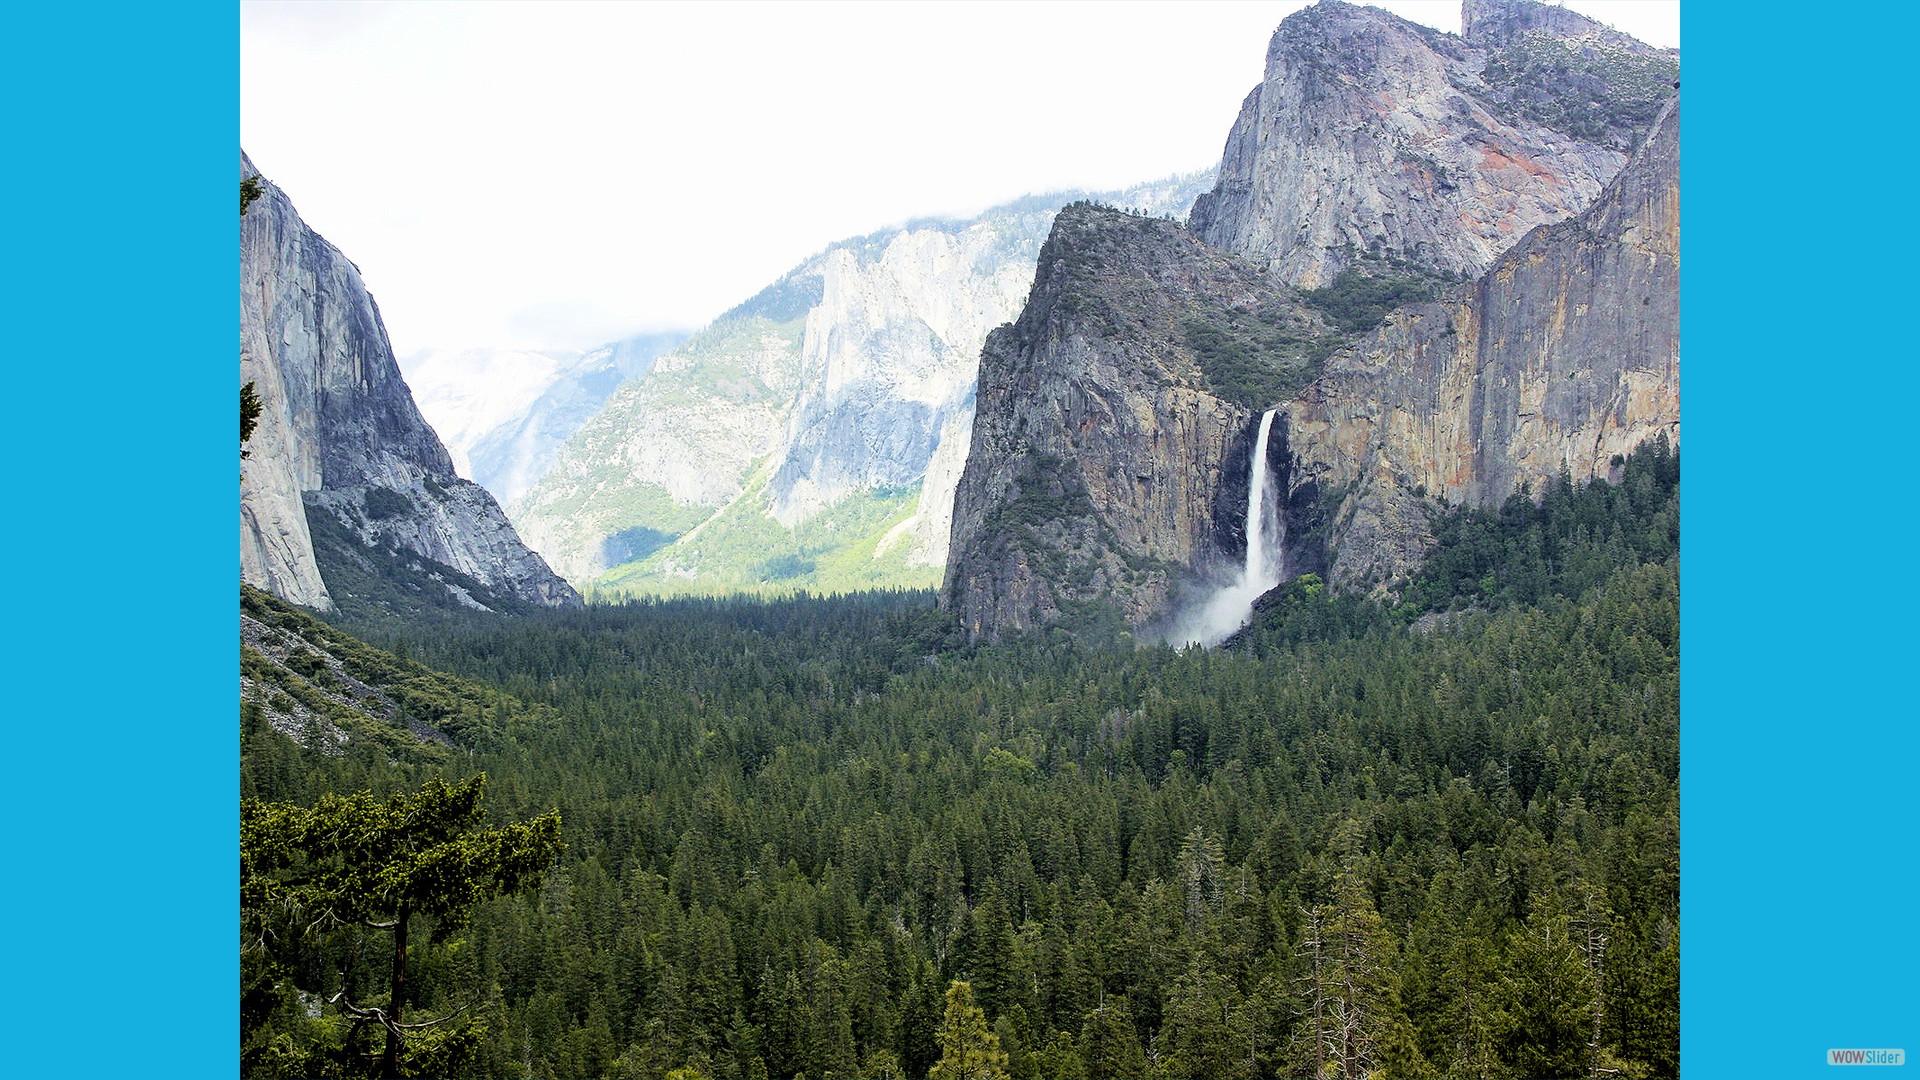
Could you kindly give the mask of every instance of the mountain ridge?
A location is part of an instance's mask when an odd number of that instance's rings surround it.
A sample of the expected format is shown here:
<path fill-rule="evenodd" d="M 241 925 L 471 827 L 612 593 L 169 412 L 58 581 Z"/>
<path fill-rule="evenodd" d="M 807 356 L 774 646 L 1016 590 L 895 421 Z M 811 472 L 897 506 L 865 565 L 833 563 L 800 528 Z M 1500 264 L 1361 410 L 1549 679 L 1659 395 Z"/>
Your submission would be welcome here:
<path fill-rule="evenodd" d="M 613 594 L 937 586 L 949 539 L 952 497 L 971 439 L 979 348 L 989 330 L 1015 316 L 1031 282 L 1034 258 L 1055 211 L 1070 195 L 1025 196 L 970 219 L 924 219 L 830 245 L 657 361 L 647 378 L 623 385 L 560 453 L 553 473 L 510 510 L 526 536 L 572 581 Z M 1206 181 L 1204 172 L 1149 182 L 1107 197 L 1132 199 L 1169 214 L 1190 201 Z"/>
<path fill-rule="evenodd" d="M 1264 79 L 1246 98 L 1229 134 L 1215 189 L 1195 201 L 1190 224 L 1203 239 L 1265 264 L 1290 285 L 1317 287 L 1370 257 L 1402 260 L 1454 278 L 1478 276 L 1503 250 L 1535 225 L 1563 219 L 1584 208 L 1625 161 L 1627 149 L 1604 123 L 1591 140 L 1542 122 L 1573 111 L 1556 85 L 1570 76 L 1569 63 L 1517 58 L 1513 50 L 1562 44 L 1567 38 L 1633 42 L 1639 51 L 1613 46 L 1614 52 L 1677 71 L 1678 60 L 1572 15 L 1562 18 L 1536 12 L 1532 0 L 1483 0 L 1466 13 L 1472 38 L 1441 33 L 1376 8 L 1323 0 L 1283 20 L 1269 46 Z M 1595 61 L 1579 69 L 1584 92 L 1604 99 L 1627 84 L 1639 87 L 1651 77 L 1641 66 L 1620 69 Z M 1636 140 L 1652 117 L 1649 111 L 1630 134 Z"/>
<path fill-rule="evenodd" d="M 1284 409 L 1293 456 L 1292 489 L 1342 490 L 1331 514 L 1342 528 L 1327 552 L 1292 553 L 1326 566 L 1335 584 L 1354 588 L 1388 584 L 1411 572 L 1431 538 L 1426 519 L 1439 504 L 1496 505 L 1525 484 L 1538 485 L 1564 471 L 1576 480 L 1608 476 L 1616 460 L 1658 433 L 1679 447 L 1679 97 L 1673 96 L 1634 156 L 1587 213 L 1532 230 L 1471 287 L 1441 301 L 1405 309 L 1365 341 L 1334 357 L 1322 378 Z"/>
<path fill-rule="evenodd" d="M 345 575 L 391 587 L 359 588 L 355 600 L 391 607 L 396 603 L 487 609 L 578 604 L 580 596 L 520 540 L 490 493 L 456 475 L 451 458 L 417 409 L 392 353 L 377 306 L 352 262 L 305 224 L 283 191 L 260 174 L 242 151 L 241 180 L 259 178 L 262 195 L 243 211 L 241 223 L 241 381 L 254 385 L 264 407 L 241 468 L 241 580 L 318 611 L 333 610 L 342 598 L 333 579 Z"/>
<path fill-rule="evenodd" d="M 1506 124 L 1479 95 L 1488 48 L 1372 10 L 1328 0 L 1292 15 L 1275 31 L 1267 76 L 1233 124 L 1215 189 L 1196 200 L 1187 244 L 1131 237 L 1123 221 L 1108 222 L 1109 251 L 1084 245 L 1084 265 L 1037 282 L 1013 339 L 991 339 L 981 365 L 981 460 L 970 459 L 956 504 L 951 559 L 940 597 L 976 641 L 1059 622 L 1105 634 L 1163 635 L 1227 586 L 1244 560 L 1253 421 L 1268 407 L 1280 410 L 1266 463 L 1282 528 L 1282 581 L 1306 572 L 1330 576 L 1341 589 L 1396 588 L 1432 541 L 1426 518 L 1444 499 L 1494 505 L 1525 481 L 1605 475 L 1615 459 L 1658 430 L 1678 446 L 1678 135 L 1676 98 L 1630 156 L 1541 127 Z M 1527 42 L 1560 30 L 1607 42 L 1591 22 L 1536 18 L 1526 0 L 1489 0 L 1475 10 L 1476 32 L 1494 35 L 1492 18 Z M 1114 264 L 1135 281 L 1207 280 L 1189 291 L 1096 284 Z M 1143 352 L 1131 327 L 1186 323 L 1193 332 Z M 1063 522 L 1006 536 L 1005 522 L 1036 510 L 1035 491 Z M 1138 510 L 1168 476 L 1185 478 L 1175 505 L 1142 517 Z M 1444 200 L 1431 200 L 1448 172 L 1428 165 L 1464 152 L 1473 160 Z M 1173 461 L 1142 461 L 1136 443 L 1164 436 Z M 1203 247 L 1240 271 L 1195 277 Z M 1164 361 L 1185 352 L 1214 372 L 1175 371 Z M 1099 401 L 1097 422 L 1072 402 Z M 1126 417 L 1153 416 L 1135 433 Z"/>

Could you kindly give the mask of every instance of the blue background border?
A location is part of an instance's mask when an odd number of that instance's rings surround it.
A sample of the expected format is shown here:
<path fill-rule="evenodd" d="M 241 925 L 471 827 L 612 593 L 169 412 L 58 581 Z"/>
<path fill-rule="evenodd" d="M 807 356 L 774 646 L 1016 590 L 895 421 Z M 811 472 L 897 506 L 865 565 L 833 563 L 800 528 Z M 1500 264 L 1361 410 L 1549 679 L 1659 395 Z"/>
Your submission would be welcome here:
<path fill-rule="evenodd" d="M 1895 679 L 1914 667 L 1908 478 L 1916 351 L 1903 335 L 1914 245 L 1907 166 L 1915 15 L 1896 7 L 1775 8 L 1690 1 L 1682 8 L 1688 89 L 1684 106 L 1687 493 L 1683 609 L 1683 1070 L 1688 1077 L 1828 1075 L 1827 1047 L 1900 1047 L 1920 1055 L 1916 909 L 1915 704 Z M 237 1072 L 234 945 L 235 825 L 233 430 L 238 45 L 235 6 L 110 6 L 16 11 L 2 67 L 13 142 L 9 307 L 15 420 L 3 438 L 14 486 L 10 708 L 14 783 L 5 789 L 16 941 L 1 995 L 22 1023 L 8 1060 L 25 1074 L 230 1075 Z"/>
<path fill-rule="evenodd" d="M 9 416 L 2 453 L 10 477 L 7 685 L 7 897 L 13 912 L 3 991 L 12 1032 L 5 1069 L 15 1076 L 237 1075 L 235 570 L 237 225 L 238 29 L 234 5 L 110 4 L 11 8 L 0 56 L 7 116 Z"/>
<path fill-rule="evenodd" d="M 1910 176 L 1914 14 L 1891 5 L 1720 5 L 1684 5 L 1683 316 L 1687 493 L 1683 502 L 1682 879 L 1682 1074 L 1690 1077 L 1831 1076 L 1827 1048 L 1920 1048 L 1920 964 L 1916 963 L 1916 707 L 1895 681 L 1913 668 L 1914 613 L 1905 601 L 1916 551 L 1906 492 L 1916 349 L 1903 340 L 1913 274 Z"/>

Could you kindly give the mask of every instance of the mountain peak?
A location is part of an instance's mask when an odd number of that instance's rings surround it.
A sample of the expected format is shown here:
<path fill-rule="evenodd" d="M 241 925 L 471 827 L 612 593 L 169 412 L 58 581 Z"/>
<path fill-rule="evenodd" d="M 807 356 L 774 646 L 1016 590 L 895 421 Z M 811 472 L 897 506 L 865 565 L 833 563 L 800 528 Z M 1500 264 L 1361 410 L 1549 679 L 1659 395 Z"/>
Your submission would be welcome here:
<path fill-rule="evenodd" d="M 1267 61 L 1270 71 L 1277 55 L 1316 56 L 1335 59 L 1344 74 L 1364 74 L 1366 68 L 1394 55 L 1403 46 L 1398 43 L 1401 38 L 1427 40 L 1446 36 L 1437 31 L 1409 21 L 1385 9 L 1337 0 L 1322 0 L 1287 17 L 1276 30 L 1269 46 Z"/>
<path fill-rule="evenodd" d="M 1531 34 L 1567 40 L 1584 40 L 1614 48 L 1624 48 L 1654 52 L 1662 51 L 1588 17 L 1563 7 L 1527 0 L 1462 0 L 1462 38 L 1470 43 L 1486 48 L 1504 48 Z"/>
<path fill-rule="evenodd" d="M 1316 288 L 1371 259 L 1406 262 L 1445 276 L 1476 276 L 1531 227 L 1569 217 L 1586 206 L 1624 161 L 1626 147 L 1571 136 L 1568 127 L 1547 123 L 1566 111 L 1551 86 L 1560 49 L 1536 61 L 1494 64 L 1495 53 L 1377 9 L 1326 0 L 1289 16 L 1272 36 L 1263 81 L 1247 98 L 1228 138 L 1215 190 L 1197 201 L 1189 220 L 1201 238 L 1263 264 L 1287 284 Z M 1596 81 L 1595 92 L 1607 98 L 1607 84 Z"/>

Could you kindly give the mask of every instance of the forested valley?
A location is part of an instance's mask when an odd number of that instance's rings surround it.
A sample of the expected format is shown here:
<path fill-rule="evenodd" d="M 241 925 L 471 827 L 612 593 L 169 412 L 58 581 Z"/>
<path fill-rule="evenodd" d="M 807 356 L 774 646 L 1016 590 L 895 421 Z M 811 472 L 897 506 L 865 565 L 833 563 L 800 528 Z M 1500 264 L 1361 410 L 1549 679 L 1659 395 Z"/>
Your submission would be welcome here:
<path fill-rule="evenodd" d="M 1391 601 L 1343 596 L 1307 577 L 1271 592 L 1228 646 L 1184 651 L 1050 633 L 970 647 L 927 592 L 756 600 L 662 600 L 416 628 L 366 621 L 335 627 L 249 589 L 242 610 L 279 637 L 242 646 L 242 669 L 264 689 L 241 708 L 242 866 L 241 1045 L 243 1075 L 368 1075 L 376 1071 L 506 1077 L 1267 1077 L 1271 1076 L 1656 1077 L 1678 1075 L 1678 454 L 1659 441 L 1617 464 L 1617 484 L 1559 482 L 1494 511 L 1455 510 L 1434 523 L 1438 543 L 1422 572 Z M 399 907 L 406 1017 L 445 1022 L 405 1032 L 400 1056 L 385 1062 L 377 1010 L 394 1008 L 395 919 L 315 917 L 311 890 L 357 816 L 425 805 L 449 806 L 447 834 L 488 822 L 469 847 L 509 867 L 438 909 Z M 354 686 L 393 704 L 391 716 L 356 720 L 329 703 Z M 334 847 L 312 845 L 329 814 Z"/>

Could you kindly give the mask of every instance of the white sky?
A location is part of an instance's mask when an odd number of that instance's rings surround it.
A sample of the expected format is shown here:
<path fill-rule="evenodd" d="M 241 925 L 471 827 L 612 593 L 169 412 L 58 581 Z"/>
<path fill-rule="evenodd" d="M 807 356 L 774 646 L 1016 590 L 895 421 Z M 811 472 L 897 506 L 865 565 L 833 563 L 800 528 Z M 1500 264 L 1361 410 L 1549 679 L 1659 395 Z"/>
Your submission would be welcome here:
<path fill-rule="evenodd" d="M 1241 100 L 1260 80 L 1270 33 L 1300 2 L 1010 2 L 538 2 L 347 3 L 244 0 L 241 5 L 241 145 L 314 227 L 360 266 L 402 358 L 425 348 L 583 349 L 648 329 L 698 327 L 829 243 L 924 215 L 967 215 L 1023 194 L 1062 188 L 1109 189 L 1216 164 Z M 1565 5 L 1658 46 L 1679 46 L 1678 0 L 1573 0 Z M 1458 33 L 1458 0 L 1378 2 L 1410 20 Z"/>

